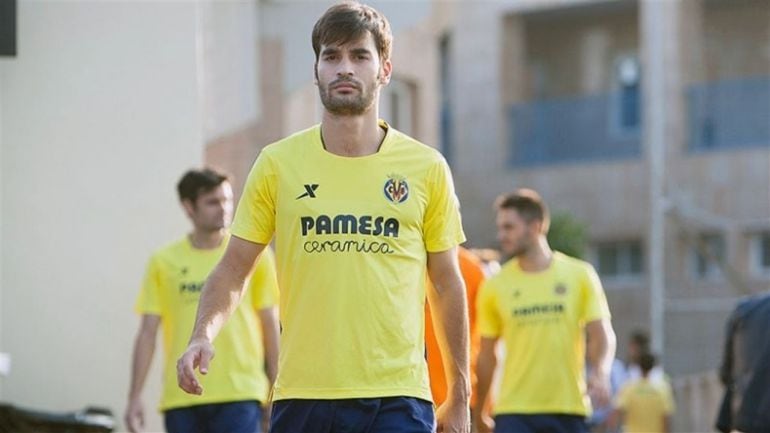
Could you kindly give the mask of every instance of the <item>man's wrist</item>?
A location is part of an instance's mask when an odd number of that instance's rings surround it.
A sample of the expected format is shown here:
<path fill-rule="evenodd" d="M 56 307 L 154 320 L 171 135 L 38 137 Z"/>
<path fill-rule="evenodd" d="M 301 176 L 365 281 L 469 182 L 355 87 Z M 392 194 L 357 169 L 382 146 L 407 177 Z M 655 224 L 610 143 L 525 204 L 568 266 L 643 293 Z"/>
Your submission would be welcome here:
<path fill-rule="evenodd" d="M 199 332 L 195 332 L 191 337 L 189 342 L 188 345 L 199 344 L 211 344 L 211 340 L 208 337 L 208 336 Z"/>
<path fill-rule="evenodd" d="M 454 404 L 462 404 L 468 406 L 470 401 L 470 386 L 454 386 L 450 387 L 447 395 L 447 400 Z"/>

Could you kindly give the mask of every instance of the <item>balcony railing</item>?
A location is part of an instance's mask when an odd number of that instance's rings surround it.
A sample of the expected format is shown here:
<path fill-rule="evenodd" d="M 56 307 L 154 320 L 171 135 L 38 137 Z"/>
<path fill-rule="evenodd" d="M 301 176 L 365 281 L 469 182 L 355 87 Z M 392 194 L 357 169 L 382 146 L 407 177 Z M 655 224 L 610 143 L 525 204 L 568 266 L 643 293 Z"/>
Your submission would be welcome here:
<path fill-rule="evenodd" d="M 641 103 L 638 92 L 630 94 L 615 93 L 556 100 L 546 100 L 510 106 L 508 114 L 510 147 L 511 145 L 510 163 L 515 166 L 635 158 L 641 156 Z"/>
<path fill-rule="evenodd" d="M 687 91 L 690 127 L 689 148 L 692 151 L 726 150 L 739 148 L 770 147 L 770 77 L 753 77 L 744 79 L 709 82 L 691 86 Z"/>

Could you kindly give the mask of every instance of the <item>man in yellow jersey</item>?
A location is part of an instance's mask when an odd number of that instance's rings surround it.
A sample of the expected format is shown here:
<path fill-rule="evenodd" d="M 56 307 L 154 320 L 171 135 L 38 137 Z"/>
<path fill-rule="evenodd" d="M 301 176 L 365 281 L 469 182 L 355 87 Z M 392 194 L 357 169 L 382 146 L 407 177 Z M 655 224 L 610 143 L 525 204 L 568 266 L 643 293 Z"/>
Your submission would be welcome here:
<path fill-rule="evenodd" d="M 439 152 L 405 135 L 378 119 L 379 89 L 391 80 L 391 31 L 385 16 L 364 4 L 349 2 L 332 6 L 317 20 L 311 36 L 316 59 L 314 74 L 324 108 L 322 123 L 266 147 L 260 154 L 248 178 L 233 224 L 233 237 L 224 256 L 204 287 L 198 318 L 188 349 L 178 363 L 179 385 L 190 393 L 206 392 L 193 370 L 206 374 L 213 351 L 211 343 L 239 297 L 245 273 L 275 233 L 280 295 L 281 348 L 271 421 L 271 432 L 430 432 L 437 426 L 440 431 L 467 432 L 469 428 L 468 318 L 463 281 L 458 267 L 456 246 L 465 240 L 449 167 Z M 434 416 L 424 351 L 424 309 L 426 294 L 430 301 L 447 376 L 448 396 Z M 426 270 L 434 288 L 425 290 Z"/>
<path fill-rule="evenodd" d="M 220 432 L 225 433 L 252 433 L 260 431 L 262 416 L 261 404 L 267 403 L 269 390 L 276 374 L 278 351 L 278 331 L 276 307 L 278 292 L 274 261 L 271 253 L 264 254 L 253 270 L 249 268 L 245 274 L 251 274 L 244 301 L 234 307 L 233 318 L 222 330 L 216 342 L 217 358 L 214 364 L 218 368 L 201 381 L 207 392 L 201 396 L 188 395 L 177 387 L 175 361 L 185 350 L 190 330 L 193 326 L 201 289 L 206 279 L 223 254 L 230 238 L 227 230 L 232 214 L 232 190 L 226 176 L 209 169 L 187 171 L 178 184 L 178 193 L 185 212 L 193 224 L 193 231 L 182 239 L 158 250 L 152 255 L 136 306 L 142 320 L 135 342 L 128 406 L 125 415 L 126 428 L 132 432 L 142 431 L 144 424 L 144 412 L 141 394 L 154 352 L 158 328 L 162 328 L 164 353 L 163 392 L 160 403 L 168 433 Z"/>
<path fill-rule="evenodd" d="M 608 401 L 609 375 L 615 349 L 615 337 L 605 296 L 597 275 L 590 264 L 551 250 L 546 239 L 550 219 L 547 208 L 538 194 L 532 190 L 522 189 L 503 195 L 496 202 L 498 239 L 505 254 L 515 257 L 503 266 L 500 272 L 482 285 L 477 302 L 477 324 L 481 339 L 480 353 L 477 362 L 477 408 L 481 409 L 488 398 L 492 374 L 496 365 L 495 345 L 501 337 L 506 347 L 501 388 L 493 406 L 494 422 L 478 410 L 476 424 L 484 431 L 508 432 L 527 433 L 553 432 L 576 433 L 587 431 L 585 419 L 590 412 L 589 393 L 602 403 Z M 585 382 L 586 336 L 588 340 L 587 354 L 592 373 Z"/>

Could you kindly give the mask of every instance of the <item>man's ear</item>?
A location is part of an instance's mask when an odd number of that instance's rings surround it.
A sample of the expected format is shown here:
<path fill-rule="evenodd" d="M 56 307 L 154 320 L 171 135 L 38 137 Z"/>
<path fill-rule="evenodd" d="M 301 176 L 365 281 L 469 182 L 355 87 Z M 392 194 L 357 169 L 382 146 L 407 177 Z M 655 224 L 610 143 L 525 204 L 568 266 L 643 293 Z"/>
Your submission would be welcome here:
<path fill-rule="evenodd" d="M 319 83 L 318 78 L 318 65 L 317 61 L 316 61 L 313 66 L 313 81 L 314 85 L 318 86 Z"/>
<path fill-rule="evenodd" d="M 392 71 L 392 63 L 389 59 L 384 61 L 381 68 L 380 81 L 380 85 L 386 85 L 390 82 Z"/>
<path fill-rule="evenodd" d="M 543 234 L 543 221 L 534 219 L 532 221 L 527 224 L 531 231 L 535 234 L 540 235 L 538 234 Z"/>
<path fill-rule="evenodd" d="M 184 210 L 188 217 L 192 217 L 194 214 L 196 210 L 196 206 L 194 202 L 192 200 L 188 199 L 182 199 L 181 204 Z"/>

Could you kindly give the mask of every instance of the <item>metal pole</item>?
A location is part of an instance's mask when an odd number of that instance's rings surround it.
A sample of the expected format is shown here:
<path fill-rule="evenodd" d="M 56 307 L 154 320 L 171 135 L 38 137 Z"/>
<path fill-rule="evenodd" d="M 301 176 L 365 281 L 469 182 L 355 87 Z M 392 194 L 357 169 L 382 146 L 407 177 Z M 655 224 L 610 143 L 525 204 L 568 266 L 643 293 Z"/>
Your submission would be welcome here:
<path fill-rule="evenodd" d="M 640 4 L 643 53 L 643 85 L 646 90 L 644 94 L 644 143 L 648 149 L 650 217 L 648 238 L 649 258 L 648 278 L 650 285 L 650 332 L 653 351 L 663 357 L 665 347 L 664 331 L 665 299 L 665 200 L 664 196 L 666 124 L 666 83 L 665 76 L 666 58 L 665 39 L 670 28 L 667 21 L 667 6 L 670 2 L 659 0 L 642 0 Z"/>

